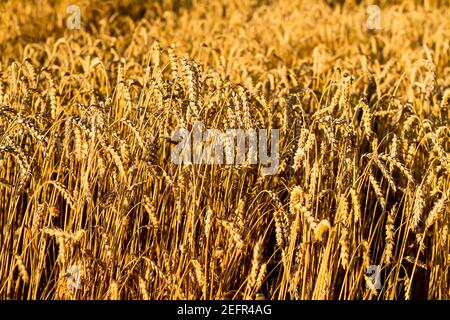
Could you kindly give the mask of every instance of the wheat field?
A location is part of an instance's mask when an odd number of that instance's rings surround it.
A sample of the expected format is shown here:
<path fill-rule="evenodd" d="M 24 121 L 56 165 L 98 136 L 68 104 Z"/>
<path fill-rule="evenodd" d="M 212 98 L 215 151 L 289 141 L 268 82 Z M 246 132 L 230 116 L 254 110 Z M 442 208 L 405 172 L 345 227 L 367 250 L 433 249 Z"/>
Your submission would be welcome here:
<path fill-rule="evenodd" d="M 450 36 L 449 1 L 433 0 L 376 1 L 380 9 L 380 28 L 368 29 L 368 1 L 245 0 L 99 1 L 8 0 L 0 2 L 0 299 L 331 299 L 450 299 L 450 135 L 449 114 L 450 92 Z M 198 120 L 211 129 L 278 129 L 279 164 L 277 174 L 261 175 L 262 164 L 174 164 L 170 155 L 177 143 L 171 136 L 178 127 L 191 130 Z M 71 4 L 80 8 L 81 28 L 68 28 Z M 376 283 L 369 270 L 375 271 L 380 281 Z"/>

